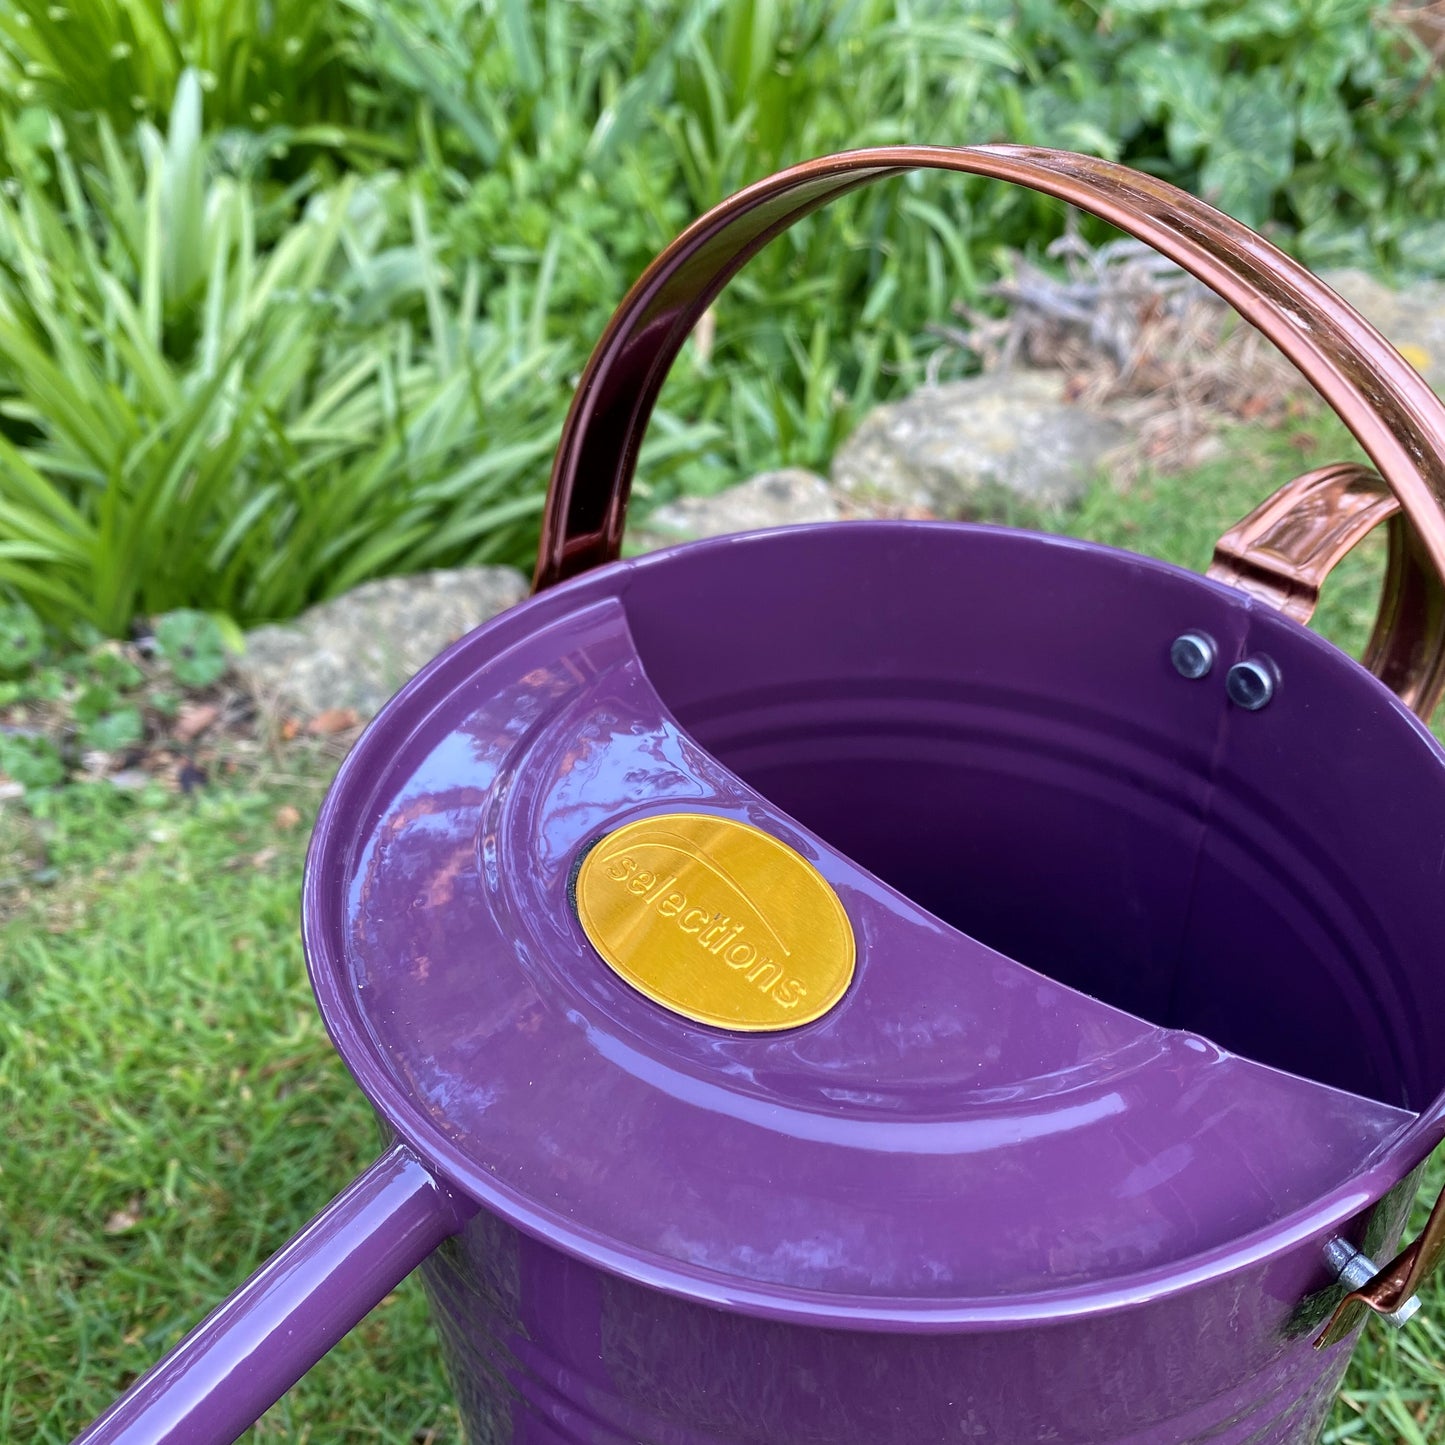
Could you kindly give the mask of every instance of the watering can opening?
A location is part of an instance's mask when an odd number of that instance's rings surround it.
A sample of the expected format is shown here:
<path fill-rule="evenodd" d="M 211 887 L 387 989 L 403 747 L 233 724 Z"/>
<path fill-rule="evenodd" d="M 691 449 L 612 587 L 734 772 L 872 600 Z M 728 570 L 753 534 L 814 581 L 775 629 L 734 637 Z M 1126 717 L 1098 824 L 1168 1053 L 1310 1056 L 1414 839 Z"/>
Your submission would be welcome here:
<path fill-rule="evenodd" d="M 687 613 L 652 604 L 648 587 L 665 588 L 666 565 L 639 567 L 627 597 L 638 650 L 660 694 L 698 741 L 777 806 L 944 921 L 1046 976 L 1166 1028 L 1197 1032 L 1238 1055 L 1399 1108 L 1421 1110 L 1445 1087 L 1445 1050 L 1430 1022 L 1445 1005 L 1437 936 L 1445 793 L 1439 747 L 1398 699 L 1328 645 L 1236 592 L 1147 560 L 1018 532 L 925 525 L 882 539 L 857 530 L 778 538 L 748 558 L 746 598 L 738 597 L 744 556 L 701 546 L 678 553 L 697 600 Z M 1260 654 L 1279 670 L 1276 695 L 1257 713 L 1230 702 L 1225 687 L 1229 663 Z M 1192 629 L 1212 636 L 1221 656 L 1210 677 L 1189 681 L 1170 664 L 1170 641 Z"/>

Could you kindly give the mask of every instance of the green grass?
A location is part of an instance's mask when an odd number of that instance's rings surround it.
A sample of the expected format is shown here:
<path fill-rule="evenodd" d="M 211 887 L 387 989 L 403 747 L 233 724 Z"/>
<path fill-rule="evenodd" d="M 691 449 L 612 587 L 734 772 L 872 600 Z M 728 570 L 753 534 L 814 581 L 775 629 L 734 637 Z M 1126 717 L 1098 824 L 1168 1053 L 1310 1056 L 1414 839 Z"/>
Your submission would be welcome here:
<path fill-rule="evenodd" d="M 379 1152 L 377 1126 L 324 1035 L 305 978 L 296 922 L 301 859 L 321 783 L 309 777 L 258 788 L 220 787 L 190 802 L 156 796 L 134 800 L 101 788 L 73 788 L 3 864 L 12 886 L 46 865 L 59 873 L 0 933 L 0 1097 L 10 1102 L 0 1153 L 0 1440 L 66 1441 Z M 248 1439 L 298 1441 L 461 1439 L 416 1282 L 408 1281 L 268 1415 Z M 278 827 L 276 810 L 290 806 L 303 816 L 289 828 Z"/>
<path fill-rule="evenodd" d="M 219 784 L 191 800 L 76 786 L 50 801 L 38 819 L 10 810 L 0 845 L 0 1006 L 0 1095 L 10 1106 L 0 1150 L 0 1439 L 64 1442 L 334 1194 L 379 1149 L 375 1122 L 323 1035 L 305 979 L 296 918 L 303 848 L 322 786 L 321 769 L 297 764 L 296 776 Z M 459 1442 L 462 1436 L 418 1286 L 409 1280 L 272 1411 L 247 1439 L 325 1443 L 360 1440 Z M 1069 529 L 1200 567 L 1216 535 L 1288 474 L 1350 452 L 1336 427 L 1313 419 L 1292 433 L 1233 433 L 1220 459 L 1181 477 L 1147 478 L 1125 496 L 1098 486 Z M 1370 1322 L 1324 1440 L 1419 1445 L 1445 1437 L 1445 1288 L 1429 1289 L 1426 1314 L 1401 1335 Z M 1369 546 L 1334 578 L 1323 613 L 1325 628 L 1356 648 L 1366 633 L 1381 549 Z M 1445 1181 L 1445 1160 L 1426 1179 L 1429 1198 Z"/>

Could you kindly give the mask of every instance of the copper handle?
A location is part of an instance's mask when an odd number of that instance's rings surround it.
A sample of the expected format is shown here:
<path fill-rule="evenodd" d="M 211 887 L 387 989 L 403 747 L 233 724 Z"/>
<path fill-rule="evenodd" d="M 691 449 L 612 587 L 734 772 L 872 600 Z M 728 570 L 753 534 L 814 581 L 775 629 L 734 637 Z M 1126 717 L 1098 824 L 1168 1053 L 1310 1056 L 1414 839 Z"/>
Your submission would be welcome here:
<path fill-rule="evenodd" d="M 1323 467 L 1291 480 L 1224 535 L 1216 546 L 1207 574 L 1271 605 L 1301 624 L 1308 622 L 1317 606 L 1322 585 L 1335 565 L 1380 522 L 1390 521 L 1390 545 L 1380 605 L 1363 661 L 1418 714 L 1428 719 L 1445 688 L 1445 589 L 1425 555 L 1417 532 L 1401 512 L 1399 502 L 1376 471 L 1355 462 Z"/>
<path fill-rule="evenodd" d="M 536 583 L 539 590 L 617 556 L 639 443 L 668 369 L 698 318 L 740 266 L 792 223 L 852 189 L 917 168 L 950 170 L 1014 181 L 1078 206 L 1154 246 L 1212 288 L 1288 356 L 1351 429 L 1400 502 L 1434 571 L 1445 575 L 1445 409 L 1419 374 L 1356 312 L 1311 273 L 1245 226 L 1163 181 L 1102 160 L 1048 149 L 1007 146 L 954 148 L 915 146 L 849 152 L 804 163 L 744 189 L 695 222 L 648 267 L 615 313 L 586 367 L 562 433 L 545 512 Z"/>

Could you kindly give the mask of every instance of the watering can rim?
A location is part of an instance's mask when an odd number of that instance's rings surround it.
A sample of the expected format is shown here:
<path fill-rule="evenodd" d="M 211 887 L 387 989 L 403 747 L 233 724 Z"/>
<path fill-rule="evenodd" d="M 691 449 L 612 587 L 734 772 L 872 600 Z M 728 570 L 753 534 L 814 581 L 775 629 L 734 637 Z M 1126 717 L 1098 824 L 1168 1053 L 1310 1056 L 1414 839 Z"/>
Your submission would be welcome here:
<path fill-rule="evenodd" d="M 342 765 L 318 816 L 303 875 L 302 918 L 308 973 L 328 1034 L 364 1094 L 391 1128 L 448 1187 L 526 1233 L 612 1274 L 681 1298 L 779 1320 L 827 1322 L 838 1328 L 943 1331 L 1078 1317 L 1158 1300 L 1264 1262 L 1314 1237 L 1328 1238 L 1401 1181 L 1445 1138 L 1445 1091 L 1377 1154 L 1362 1172 L 1311 1202 L 1218 1247 L 1172 1263 L 1059 1289 L 920 1305 L 916 1297 L 855 1296 L 747 1280 L 620 1244 L 507 1185 L 500 1184 L 441 1131 L 393 1073 L 355 1008 L 345 955 L 336 948 L 325 918 L 327 877 L 336 877 L 359 832 L 354 819 L 368 809 L 401 741 L 474 673 L 478 648 L 492 656 L 497 640 L 515 629 L 520 641 L 534 608 L 563 611 L 569 598 L 603 579 L 743 546 L 812 541 L 823 535 L 881 536 L 944 531 L 973 535 L 997 545 L 1032 545 L 1117 558 L 1149 572 L 1206 587 L 1231 604 L 1293 628 L 1309 646 L 1352 668 L 1445 767 L 1445 748 L 1389 687 L 1335 645 L 1231 586 L 1153 557 L 1083 540 L 1030 530 L 925 520 L 859 520 L 763 529 L 678 544 L 647 555 L 606 564 L 512 607 L 455 642 L 405 685 L 375 718 Z"/>

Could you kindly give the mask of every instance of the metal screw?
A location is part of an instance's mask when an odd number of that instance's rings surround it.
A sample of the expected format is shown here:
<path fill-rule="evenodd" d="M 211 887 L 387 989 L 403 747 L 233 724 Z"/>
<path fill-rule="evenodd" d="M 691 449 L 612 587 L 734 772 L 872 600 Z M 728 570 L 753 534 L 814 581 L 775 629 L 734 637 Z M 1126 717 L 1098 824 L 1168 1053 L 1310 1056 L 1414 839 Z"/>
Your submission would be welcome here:
<path fill-rule="evenodd" d="M 1176 638 L 1170 646 L 1170 659 L 1176 671 L 1183 677 L 1190 680 L 1197 680 L 1206 676 L 1212 669 L 1217 654 L 1213 638 L 1201 632 L 1188 632 Z"/>
<path fill-rule="evenodd" d="M 1272 698 L 1277 684 L 1277 672 L 1274 665 L 1268 658 L 1262 656 L 1241 660 L 1229 669 L 1226 679 L 1226 690 L 1230 700 L 1238 706 L 1250 711 L 1257 711 L 1266 706 Z"/>
<path fill-rule="evenodd" d="M 1339 1280 L 1352 1290 L 1363 1288 L 1378 1272 L 1378 1266 L 1367 1256 L 1340 1237 L 1333 1237 L 1325 1247 L 1325 1260 Z M 1385 1320 L 1397 1328 L 1403 1327 L 1422 1307 L 1418 1296 L 1412 1295 L 1395 1312 L 1382 1316 Z"/>

